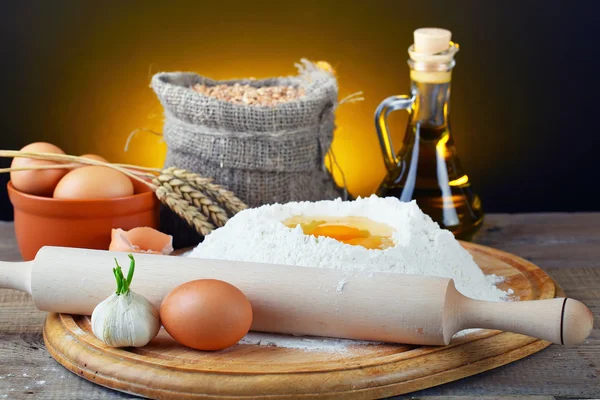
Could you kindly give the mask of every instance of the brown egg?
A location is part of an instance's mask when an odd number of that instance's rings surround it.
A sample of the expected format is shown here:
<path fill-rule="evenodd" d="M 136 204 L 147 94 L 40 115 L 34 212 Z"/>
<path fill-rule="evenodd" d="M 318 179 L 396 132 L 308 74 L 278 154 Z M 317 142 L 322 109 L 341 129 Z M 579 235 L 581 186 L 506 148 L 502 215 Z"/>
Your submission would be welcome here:
<path fill-rule="evenodd" d="M 56 169 L 19 171 L 11 172 L 10 176 L 13 186 L 18 190 L 25 193 L 41 196 L 51 196 L 57 184 L 69 170 L 61 167 Z M 21 151 L 65 154 L 63 150 L 52 144 L 43 142 L 36 142 L 23 147 Z M 11 168 L 16 168 L 47 165 L 55 165 L 59 163 L 53 161 L 39 160 L 19 157 L 12 160 Z"/>
<path fill-rule="evenodd" d="M 252 309 L 250 303 L 244 294 L 237 288 L 231 284 L 218 280 L 202 279 L 185 283 L 172 290 L 164 299 L 160 308 L 160 316 L 162 324 L 170 335 L 177 341 L 186 346 L 200 350 L 220 350 L 235 344 L 246 335 L 250 328 L 252 321 Z"/>
<path fill-rule="evenodd" d="M 67 173 L 58 183 L 55 188 L 53 197 L 59 199 L 93 199 L 112 198 L 129 196 L 133 195 L 134 191 L 133 185 L 130 179 L 125 175 L 120 172 L 108 167 L 100 166 L 85 166 L 73 170 Z"/>

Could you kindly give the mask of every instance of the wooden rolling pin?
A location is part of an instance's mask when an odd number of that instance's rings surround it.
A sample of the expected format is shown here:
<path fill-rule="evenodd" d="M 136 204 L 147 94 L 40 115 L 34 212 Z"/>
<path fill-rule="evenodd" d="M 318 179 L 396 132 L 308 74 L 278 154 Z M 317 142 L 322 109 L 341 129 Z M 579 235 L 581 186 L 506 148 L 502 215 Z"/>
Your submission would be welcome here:
<path fill-rule="evenodd" d="M 136 254 L 136 270 L 132 289 L 159 306 L 165 295 L 178 285 L 191 280 L 206 278 L 219 279 L 235 285 L 245 293 L 252 304 L 254 317 L 251 330 L 425 345 L 447 345 L 455 333 L 466 328 L 487 328 L 519 333 L 566 345 L 580 343 L 592 332 L 593 316 L 586 306 L 579 301 L 561 298 L 521 302 L 486 302 L 467 298 L 457 291 L 451 279 L 397 274 L 353 272 L 334 269 L 313 268 L 180 257 Z M 124 266 L 128 264 L 127 254 L 103 251 L 52 247 L 43 247 L 34 260 L 23 263 L 0 262 L 0 287 L 16 289 L 30 293 L 37 308 L 44 311 L 90 315 L 97 304 L 114 292 L 116 286 L 112 270 L 115 256 Z"/>

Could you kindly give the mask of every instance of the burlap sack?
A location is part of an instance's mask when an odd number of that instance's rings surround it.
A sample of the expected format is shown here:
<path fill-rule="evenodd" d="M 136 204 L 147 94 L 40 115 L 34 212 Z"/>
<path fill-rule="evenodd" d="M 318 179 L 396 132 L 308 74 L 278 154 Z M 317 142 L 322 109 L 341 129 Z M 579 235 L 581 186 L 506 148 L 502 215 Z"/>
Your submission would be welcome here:
<path fill-rule="evenodd" d="M 168 147 L 165 166 L 177 166 L 212 178 L 232 191 L 251 207 L 269 203 L 296 201 L 315 201 L 340 197 L 342 193 L 324 167 L 324 158 L 330 147 L 333 137 L 334 125 L 334 112 L 337 106 L 338 90 L 335 76 L 304 60 L 297 76 L 257 80 L 239 80 L 217 81 L 191 73 L 159 73 L 153 76 L 151 84 L 165 110 L 165 120 L 163 135 Z M 241 105 L 223 101 L 196 92 L 191 88 L 198 83 L 209 85 L 241 83 L 258 87 L 280 85 L 304 87 L 305 95 L 295 100 L 273 106 Z"/>

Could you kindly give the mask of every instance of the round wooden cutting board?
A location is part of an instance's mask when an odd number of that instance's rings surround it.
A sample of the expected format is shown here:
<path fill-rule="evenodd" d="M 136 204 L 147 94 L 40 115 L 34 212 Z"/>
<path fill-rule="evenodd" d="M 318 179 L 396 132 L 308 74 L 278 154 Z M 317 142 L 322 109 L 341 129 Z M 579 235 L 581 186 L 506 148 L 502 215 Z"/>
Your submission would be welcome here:
<path fill-rule="evenodd" d="M 385 344 L 377 345 L 356 344 L 346 347 L 343 351 L 309 350 L 240 344 L 218 352 L 204 352 L 190 349 L 176 343 L 162 330 L 152 342 L 143 348 L 118 349 L 107 347 L 92 334 L 89 317 L 60 314 L 49 314 L 44 329 L 44 340 L 48 350 L 55 359 L 71 371 L 92 382 L 118 390 L 152 398 L 171 399 L 228 399 L 233 398 L 256 399 L 275 399 L 338 398 L 366 399 L 386 397 L 410 392 L 438 385 L 482 372 L 514 361 L 541 350 L 551 343 L 522 335 L 489 330 L 479 330 L 457 338 L 448 346 L 430 347 Z M 502 275 L 505 279 L 499 288 L 514 290 L 513 298 L 523 300 L 549 299 L 559 295 L 553 281 L 537 266 L 516 256 L 490 248 L 470 243 L 462 243 L 485 273 Z"/>

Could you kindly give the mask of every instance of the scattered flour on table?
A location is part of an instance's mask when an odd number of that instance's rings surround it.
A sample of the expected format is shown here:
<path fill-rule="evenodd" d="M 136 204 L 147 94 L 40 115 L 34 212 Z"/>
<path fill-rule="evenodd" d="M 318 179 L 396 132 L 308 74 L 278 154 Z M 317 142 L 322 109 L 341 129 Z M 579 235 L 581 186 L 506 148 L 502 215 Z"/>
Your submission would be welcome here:
<path fill-rule="evenodd" d="M 350 350 L 350 346 L 363 345 L 376 345 L 383 344 L 380 342 L 320 337 L 298 336 L 272 333 L 254 332 L 250 332 L 237 344 L 246 345 L 256 345 L 276 347 L 333 353 L 342 353 Z M 472 333 L 480 331 L 480 329 L 467 329 L 456 334 L 454 338 L 462 337 Z"/>
<path fill-rule="evenodd" d="M 439 228 L 438 224 L 420 210 L 414 201 L 405 203 L 393 198 L 383 198 L 373 196 L 352 201 L 341 201 L 297 202 L 269 205 L 242 211 L 230 219 L 225 226 L 212 232 L 188 256 L 193 257 L 232 260 L 363 271 L 435 276 L 453 278 L 458 290 L 465 295 L 479 300 L 498 301 L 505 299 L 508 294 L 494 286 L 502 279 L 495 275 L 484 275 L 471 256 L 455 239 L 451 232 Z M 393 246 L 382 250 L 370 250 L 360 246 L 352 246 L 327 237 L 316 237 L 304 234 L 300 226 L 289 228 L 280 222 L 297 215 L 338 217 L 353 216 L 365 217 L 390 226 L 394 229 L 392 236 Z M 276 334 L 267 345 L 310 349 L 308 342 L 300 338 Z M 341 292 L 347 282 L 342 281 L 330 290 Z M 336 343 L 338 349 L 349 346 Z M 334 340 L 330 339 L 306 339 L 311 340 Z M 253 335 L 248 341 L 257 339 Z M 355 345 L 356 341 L 346 340 Z"/>
<path fill-rule="evenodd" d="M 357 340 L 330 338 L 288 335 L 280 334 L 256 332 L 249 332 L 238 344 L 247 344 L 267 346 L 298 349 L 313 351 L 315 350 L 329 352 L 344 352 L 348 350 L 349 346 L 360 345 L 369 345 L 380 344 L 379 342 L 361 341 Z"/>

